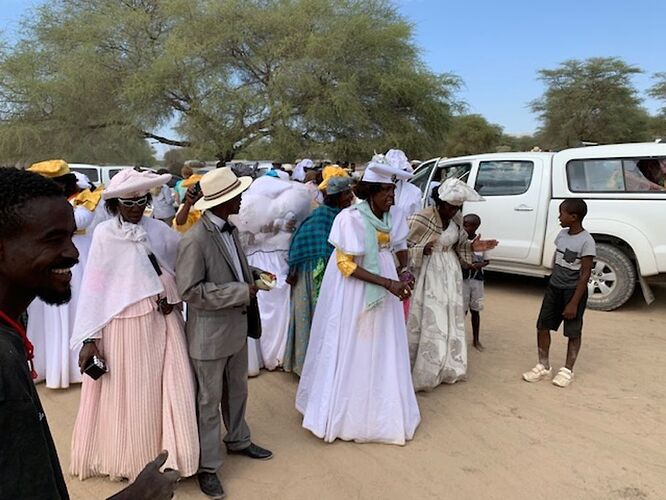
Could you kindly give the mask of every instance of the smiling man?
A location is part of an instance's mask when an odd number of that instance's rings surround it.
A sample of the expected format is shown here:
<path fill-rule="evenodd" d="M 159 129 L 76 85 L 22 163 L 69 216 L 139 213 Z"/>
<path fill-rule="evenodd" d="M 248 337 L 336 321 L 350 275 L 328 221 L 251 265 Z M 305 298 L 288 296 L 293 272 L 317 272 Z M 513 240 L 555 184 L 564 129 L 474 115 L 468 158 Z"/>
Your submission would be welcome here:
<path fill-rule="evenodd" d="M 69 498 L 53 440 L 36 390 L 31 378 L 33 349 L 20 319 L 30 303 L 37 297 L 49 304 L 64 304 L 71 298 L 71 268 L 78 263 L 78 251 L 71 241 L 76 228 L 72 208 L 58 184 L 37 174 L 9 168 L 0 169 L 0 499 L 65 499 Z M 154 462 L 150 462 L 134 483 L 113 497 L 117 500 L 130 499 L 171 499 L 179 475 L 176 471 L 158 472 L 168 457 L 164 451 Z"/>
<path fill-rule="evenodd" d="M 19 318 L 36 295 L 48 304 L 64 304 L 71 298 L 71 269 L 78 261 L 78 253 L 71 240 L 76 228 L 72 209 L 58 185 L 36 174 L 3 168 L 0 172 L 0 184 L 2 191 L 0 198 L 0 439 L 2 446 L 0 453 L 0 498 L 67 498 L 67 492 L 53 441 L 29 369 L 33 354 L 31 345 Z"/>

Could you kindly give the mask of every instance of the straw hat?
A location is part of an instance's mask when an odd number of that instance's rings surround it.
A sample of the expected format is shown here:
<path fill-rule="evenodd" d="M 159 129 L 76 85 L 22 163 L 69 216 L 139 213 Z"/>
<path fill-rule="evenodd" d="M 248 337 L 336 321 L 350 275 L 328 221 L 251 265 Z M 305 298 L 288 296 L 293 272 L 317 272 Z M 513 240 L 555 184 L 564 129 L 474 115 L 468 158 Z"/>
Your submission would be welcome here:
<path fill-rule="evenodd" d="M 171 178 L 171 174 L 165 174 L 159 175 L 151 171 L 138 171 L 131 168 L 127 168 L 122 170 L 112 178 L 103 194 L 103 199 L 106 200 L 114 198 L 137 198 L 146 195 L 151 189 L 166 184 Z"/>
<path fill-rule="evenodd" d="M 203 197 L 193 206 L 199 210 L 206 210 L 222 204 L 238 196 L 246 190 L 252 182 L 252 177 L 237 177 L 229 166 L 210 171 L 203 176 L 200 182 Z"/>

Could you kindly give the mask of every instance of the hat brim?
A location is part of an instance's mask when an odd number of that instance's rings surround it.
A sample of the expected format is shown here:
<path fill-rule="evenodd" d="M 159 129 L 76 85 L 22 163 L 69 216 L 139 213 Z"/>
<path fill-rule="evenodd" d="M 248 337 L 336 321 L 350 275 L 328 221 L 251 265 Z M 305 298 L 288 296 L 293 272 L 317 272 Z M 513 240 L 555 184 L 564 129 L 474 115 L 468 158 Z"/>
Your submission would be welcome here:
<path fill-rule="evenodd" d="M 228 193 L 215 199 L 207 200 L 203 197 L 195 203 L 194 208 L 201 211 L 207 210 L 213 208 L 233 199 L 241 194 L 249 188 L 253 180 L 251 177 L 244 176 L 238 178 L 240 185 L 236 188 Z"/>
<path fill-rule="evenodd" d="M 171 174 L 163 174 L 159 175 L 153 176 L 149 178 L 134 178 L 119 186 L 114 186 L 110 183 L 111 188 L 107 187 L 103 194 L 103 199 L 107 200 L 115 198 L 130 198 L 144 195 L 151 191 L 153 188 L 167 184 L 171 178 Z"/>

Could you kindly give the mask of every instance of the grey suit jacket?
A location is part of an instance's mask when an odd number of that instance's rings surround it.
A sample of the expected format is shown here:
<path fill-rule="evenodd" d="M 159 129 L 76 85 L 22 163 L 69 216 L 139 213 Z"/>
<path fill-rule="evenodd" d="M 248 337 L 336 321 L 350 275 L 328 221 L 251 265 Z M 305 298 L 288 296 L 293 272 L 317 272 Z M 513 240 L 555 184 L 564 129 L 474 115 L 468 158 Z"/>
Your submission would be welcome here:
<path fill-rule="evenodd" d="M 235 242 L 244 276 L 236 276 L 234 266 L 217 227 L 205 214 L 181 239 L 178 250 L 176 269 L 176 279 L 179 293 L 188 306 L 188 317 L 186 329 L 190 358 L 198 360 L 213 360 L 230 356 L 240 351 L 247 341 L 247 337 L 259 338 L 261 331 L 258 305 L 255 298 L 251 301 L 248 284 L 255 282 L 254 274 L 259 271 L 250 267 L 240 245 L 236 230 L 231 234 Z"/>

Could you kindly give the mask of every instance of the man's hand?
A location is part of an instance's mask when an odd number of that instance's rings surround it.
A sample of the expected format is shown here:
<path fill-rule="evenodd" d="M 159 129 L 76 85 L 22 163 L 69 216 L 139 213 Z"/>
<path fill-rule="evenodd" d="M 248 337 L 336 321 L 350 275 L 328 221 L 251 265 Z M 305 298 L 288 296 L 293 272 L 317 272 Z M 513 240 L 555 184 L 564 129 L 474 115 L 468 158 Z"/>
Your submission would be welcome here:
<path fill-rule="evenodd" d="M 196 202 L 200 198 L 202 194 L 201 192 L 197 190 L 196 185 L 195 186 L 191 186 L 186 192 L 184 203 L 190 206 L 193 206 Z"/>
<path fill-rule="evenodd" d="M 255 299 L 259 290 L 259 289 L 256 285 L 252 284 L 248 284 L 249 288 L 250 297 L 251 299 Z"/>
<path fill-rule="evenodd" d="M 87 343 L 82 346 L 79 355 L 79 359 L 78 363 L 81 373 L 83 373 L 84 369 L 88 363 L 91 358 L 95 356 L 102 358 L 97 347 L 95 343 Z"/>
<path fill-rule="evenodd" d="M 569 302 L 565 308 L 562 315 L 565 320 L 574 320 L 577 314 L 578 304 L 575 304 L 571 302 Z"/>
<path fill-rule="evenodd" d="M 173 497 L 176 486 L 180 476 L 178 472 L 174 470 L 166 470 L 161 474 L 160 469 L 164 464 L 168 457 L 168 451 L 163 451 L 155 460 L 147 464 L 137 478 L 135 482 L 108 500 L 157 500 L 170 499 Z"/>
<path fill-rule="evenodd" d="M 472 250 L 476 252 L 483 252 L 491 250 L 497 247 L 499 243 L 497 240 L 481 240 L 479 234 L 472 242 Z"/>
<path fill-rule="evenodd" d="M 428 242 L 425 246 L 423 251 L 424 255 L 431 255 L 433 250 L 434 244 L 435 246 L 435 241 Z"/>

